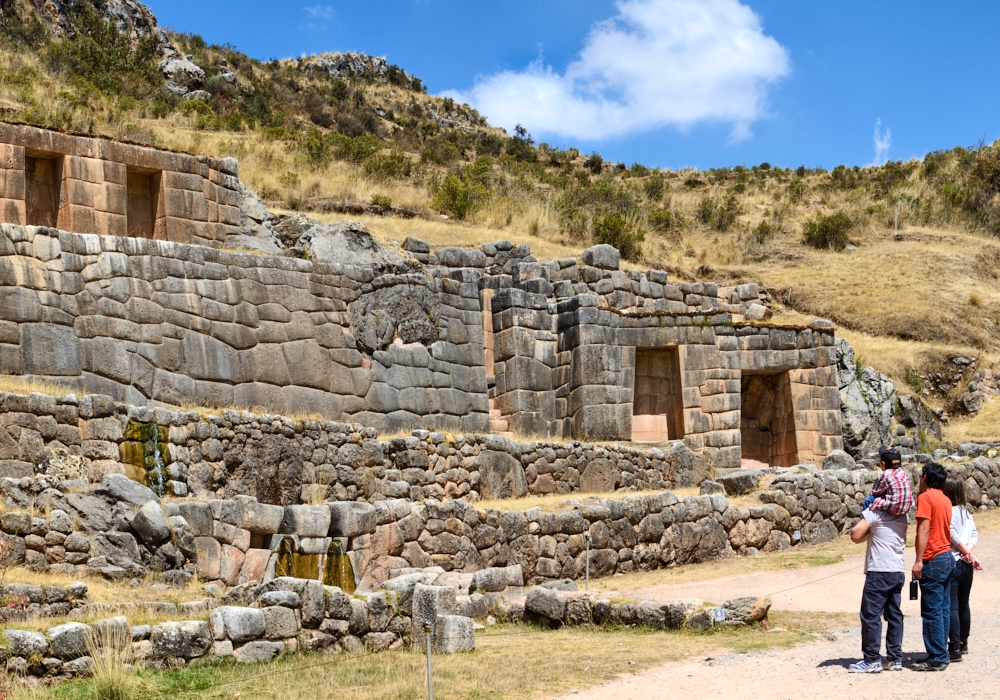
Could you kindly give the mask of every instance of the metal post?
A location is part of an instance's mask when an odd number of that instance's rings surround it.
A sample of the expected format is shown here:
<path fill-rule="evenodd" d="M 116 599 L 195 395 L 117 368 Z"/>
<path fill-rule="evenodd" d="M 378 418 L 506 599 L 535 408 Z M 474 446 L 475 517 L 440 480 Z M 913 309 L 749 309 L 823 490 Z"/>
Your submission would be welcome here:
<path fill-rule="evenodd" d="M 432 643 L 432 622 L 425 619 L 424 626 L 426 641 L 427 669 L 427 674 L 428 696 L 429 700 L 434 700 L 432 661 L 431 651 Z"/>
<path fill-rule="evenodd" d="M 894 219 L 894 232 L 898 233 L 898 206 L 895 210 Z"/>
<path fill-rule="evenodd" d="M 589 591 L 589 578 L 590 566 L 589 559 L 591 540 L 591 536 L 589 532 L 585 534 L 586 551 L 585 560 L 585 591 Z"/>

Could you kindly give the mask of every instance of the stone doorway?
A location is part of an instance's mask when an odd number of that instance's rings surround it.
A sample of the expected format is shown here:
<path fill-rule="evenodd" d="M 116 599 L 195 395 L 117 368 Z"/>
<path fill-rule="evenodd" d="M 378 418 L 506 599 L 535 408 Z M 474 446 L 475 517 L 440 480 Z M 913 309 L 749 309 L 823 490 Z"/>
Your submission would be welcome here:
<path fill-rule="evenodd" d="M 740 424 L 743 467 L 774 466 L 793 466 L 798 463 L 798 456 L 790 382 L 788 372 L 765 374 L 756 374 L 743 372 L 741 383 L 741 417 Z"/>
<path fill-rule="evenodd" d="M 632 434 L 632 441 L 657 442 L 682 439 L 684 435 L 683 410 L 678 352 L 676 348 L 661 349 L 636 349 Z"/>
<path fill-rule="evenodd" d="M 158 173 L 140 171 L 129 168 L 127 172 L 127 235 L 130 237 L 154 239 L 155 222 L 157 211 L 157 197 L 159 186 L 159 177 Z"/>
<path fill-rule="evenodd" d="M 26 155 L 25 160 L 26 224 L 36 226 L 57 227 L 61 195 L 62 169 L 62 158 L 54 155 L 40 154 L 36 155 Z"/>

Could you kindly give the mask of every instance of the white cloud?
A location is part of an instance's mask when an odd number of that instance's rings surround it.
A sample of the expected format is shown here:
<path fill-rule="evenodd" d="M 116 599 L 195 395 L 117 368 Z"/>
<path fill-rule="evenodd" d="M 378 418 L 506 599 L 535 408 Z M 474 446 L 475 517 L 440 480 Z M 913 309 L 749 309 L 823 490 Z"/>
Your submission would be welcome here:
<path fill-rule="evenodd" d="M 302 9 L 313 19 L 320 20 L 329 20 L 333 18 L 334 14 L 333 7 L 329 5 L 325 6 L 319 5 L 314 6 L 307 6 Z"/>
<path fill-rule="evenodd" d="M 788 53 L 776 40 L 764 34 L 758 15 L 737 0 L 622 0 L 617 3 L 618 15 L 593 26 L 578 57 L 561 73 L 539 59 L 525 69 L 478 77 L 472 89 L 466 92 L 451 91 L 445 94 L 472 105 L 494 122 L 509 129 L 519 122 L 534 132 L 590 140 L 599 140 L 671 125 L 684 130 L 699 122 L 712 121 L 732 124 L 734 139 L 747 138 L 752 123 L 765 115 L 767 86 L 790 72 Z"/>
<path fill-rule="evenodd" d="M 875 155 L 874 161 L 870 164 L 880 166 L 886 163 L 888 159 L 888 154 L 892 141 L 891 129 L 886 128 L 883 134 L 882 130 L 880 118 L 877 118 L 874 129 L 873 139 L 873 143 Z"/>

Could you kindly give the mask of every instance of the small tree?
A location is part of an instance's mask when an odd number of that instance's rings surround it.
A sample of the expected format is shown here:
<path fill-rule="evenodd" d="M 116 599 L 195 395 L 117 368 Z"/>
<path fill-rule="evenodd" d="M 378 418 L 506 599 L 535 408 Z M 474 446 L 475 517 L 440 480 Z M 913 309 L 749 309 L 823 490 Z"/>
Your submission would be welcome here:
<path fill-rule="evenodd" d="M 806 244 L 819 249 L 826 249 L 843 250 L 849 242 L 848 233 L 853 227 L 854 223 L 849 216 L 842 212 L 837 212 L 828 216 L 818 215 L 816 219 L 805 223 L 803 227 L 804 240 Z"/>
<path fill-rule="evenodd" d="M 604 159 L 600 154 L 593 152 L 590 157 L 587 158 L 584 163 L 584 167 L 596 175 L 600 175 L 604 167 Z"/>

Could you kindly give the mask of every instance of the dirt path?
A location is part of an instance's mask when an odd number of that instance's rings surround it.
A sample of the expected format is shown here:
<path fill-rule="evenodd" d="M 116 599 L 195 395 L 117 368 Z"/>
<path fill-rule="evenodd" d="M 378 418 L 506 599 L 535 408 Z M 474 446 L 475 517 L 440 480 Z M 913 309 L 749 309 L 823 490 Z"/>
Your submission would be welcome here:
<path fill-rule="evenodd" d="M 703 657 L 668 664 L 566 696 L 578 700 L 648 700 L 684 698 L 724 698 L 731 700 L 766 698 L 773 700 L 810 698 L 835 700 L 939 698 L 995 698 L 999 694 L 995 685 L 1000 673 L 1000 627 L 996 623 L 1000 609 L 1000 532 L 984 533 L 978 552 L 988 569 L 976 574 L 972 591 L 973 624 L 969 656 L 943 673 L 885 672 L 879 675 L 848 674 L 844 667 L 860 658 L 860 627 L 854 627 L 831 639 L 790 649 L 740 655 L 731 653 L 708 659 Z M 859 557 L 835 565 L 791 571 L 750 574 L 692 584 L 648 587 L 635 594 L 662 600 L 691 597 L 717 601 L 737 595 L 774 593 L 774 609 L 840 612 L 858 610 L 863 582 Z M 908 600 L 904 589 L 903 611 L 905 616 L 904 651 L 906 664 L 924 658 L 918 602 Z M 907 557 L 912 561 L 912 548 Z"/>

